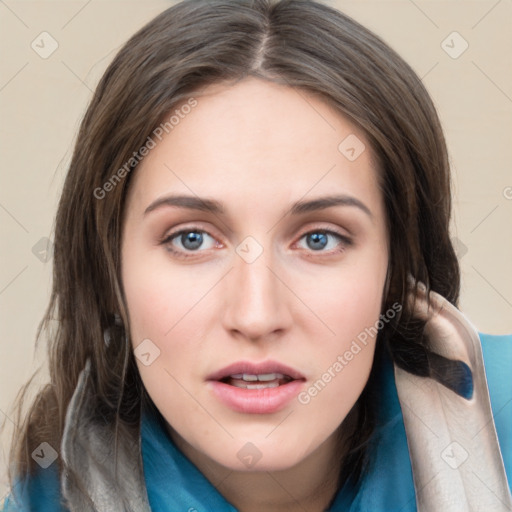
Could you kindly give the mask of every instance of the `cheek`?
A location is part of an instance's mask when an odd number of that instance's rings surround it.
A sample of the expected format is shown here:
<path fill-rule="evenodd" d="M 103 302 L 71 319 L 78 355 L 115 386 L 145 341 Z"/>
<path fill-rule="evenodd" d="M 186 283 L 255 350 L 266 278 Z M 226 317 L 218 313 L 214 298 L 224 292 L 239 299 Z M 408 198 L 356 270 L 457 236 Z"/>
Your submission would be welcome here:
<path fill-rule="evenodd" d="M 305 392 L 312 398 L 323 395 L 323 400 L 336 405 L 332 410 L 338 410 L 342 415 L 347 413 L 359 396 L 367 381 L 372 366 L 376 337 L 366 336 L 353 339 L 337 347 L 330 355 L 329 362 L 324 365 L 323 369 Z M 298 398 L 301 403 L 307 402 L 307 398 L 303 399 Z"/>
<path fill-rule="evenodd" d="M 338 334 L 330 339 L 324 338 L 324 343 L 314 356 L 317 360 L 316 368 L 317 370 L 305 389 L 296 398 L 305 417 L 318 417 L 323 419 L 322 424 L 314 427 L 318 431 L 309 433 L 321 439 L 326 437 L 340 426 L 359 398 L 368 380 L 373 363 L 378 329 L 375 327 L 379 317 L 379 308 L 367 303 L 364 310 L 358 306 L 358 301 L 347 301 L 347 308 L 338 311 L 337 320 L 333 319 L 331 324 Z"/>
<path fill-rule="evenodd" d="M 386 275 L 387 259 L 383 257 L 369 260 L 362 258 L 346 271 L 333 274 L 330 280 L 321 287 L 310 289 L 306 300 L 313 304 L 326 329 L 315 355 L 316 361 L 316 371 L 312 384 L 298 397 L 299 403 L 305 405 L 315 403 L 319 410 L 331 411 L 332 420 L 341 422 L 355 403 L 366 384 L 372 367 L 376 341 L 378 333 L 384 324 L 380 320 L 383 289 Z"/>
<path fill-rule="evenodd" d="M 176 328 L 183 327 L 188 317 L 194 310 L 214 283 L 214 276 L 206 274 L 202 276 L 191 266 L 187 268 L 176 268 L 169 264 L 164 251 L 153 251 L 141 254 L 127 246 L 126 256 L 123 262 L 123 285 L 130 315 L 132 338 L 135 345 L 145 338 L 153 338 L 164 340 L 172 336 Z"/>
<path fill-rule="evenodd" d="M 302 283 L 302 298 L 324 323 L 326 338 L 330 350 L 341 349 L 346 342 L 356 337 L 367 328 L 375 324 L 381 312 L 382 300 L 387 266 L 384 259 L 377 264 L 367 265 L 360 261 L 351 266 L 329 274 L 328 278 L 322 280 L 314 286 L 306 287 L 306 283 Z"/>
<path fill-rule="evenodd" d="M 197 423 L 205 420 L 204 413 L 188 393 L 189 383 L 196 362 L 200 357 L 201 344 L 195 339 L 198 315 L 202 314 L 198 304 L 202 287 L 181 287 L 180 275 L 168 275 L 164 272 L 160 272 L 146 263 L 138 267 L 139 272 L 132 272 L 125 285 L 125 291 L 130 317 L 131 336 L 135 359 L 144 387 L 159 410 L 168 418 L 175 418 L 182 411 L 188 411 L 181 422 L 183 429 L 198 428 Z"/>
<path fill-rule="evenodd" d="M 199 277 L 197 271 L 171 268 L 164 255 L 155 252 L 140 253 L 133 245 L 127 246 L 123 263 L 123 286 L 130 317 L 131 342 L 139 372 L 145 387 L 159 409 L 176 411 L 182 409 L 184 405 L 193 408 L 194 404 L 180 385 L 189 378 L 202 349 L 196 338 L 200 319 L 205 319 L 204 302 L 202 300 L 214 282 L 212 276 Z"/>

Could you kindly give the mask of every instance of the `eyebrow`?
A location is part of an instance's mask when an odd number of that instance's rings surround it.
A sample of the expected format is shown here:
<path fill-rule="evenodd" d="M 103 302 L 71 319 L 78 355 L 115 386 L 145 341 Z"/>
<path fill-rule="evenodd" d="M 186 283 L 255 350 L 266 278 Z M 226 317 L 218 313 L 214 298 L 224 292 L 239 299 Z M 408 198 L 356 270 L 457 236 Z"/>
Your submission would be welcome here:
<path fill-rule="evenodd" d="M 160 198 L 151 203 L 144 212 L 144 216 L 155 210 L 165 207 L 177 207 L 206 212 L 221 215 L 225 213 L 225 209 L 221 203 L 215 200 L 185 195 L 173 195 Z M 335 206 L 349 206 L 358 208 L 373 219 L 372 211 L 361 201 L 353 196 L 345 195 L 332 195 L 306 201 L 301 200 L 294 203 L 286 214 L 296 215 L 329 208 Z"/>

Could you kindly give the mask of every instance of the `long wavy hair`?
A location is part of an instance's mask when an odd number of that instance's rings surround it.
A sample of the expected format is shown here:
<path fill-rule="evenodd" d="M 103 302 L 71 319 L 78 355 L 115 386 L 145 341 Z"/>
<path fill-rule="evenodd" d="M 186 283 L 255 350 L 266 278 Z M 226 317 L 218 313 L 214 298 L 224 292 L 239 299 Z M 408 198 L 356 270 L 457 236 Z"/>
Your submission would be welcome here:
<path fill-rule="evenodd" d="M 124 330 L 129 338 L 129 320 L 120 273 L 120 244 L 126 194 L 137 168 L 137 159 L 130 160 L 169 113 L 203 87 L 218 82 L 232 83 L 253 76 L 316 94 L 363 130 L 376 158 L 381 189 L 385 202 L 390 252 L 387 286 L 382 307 L 386 309 L 398 301 L 404 309 L 379 332 L 377 347 L 388 350 L 394 362 L 416 375 L 429 375 L 429 352 L 421 321 L 413 321 L 408 296 L 410 275 L 456 305 L 460 286 L 459 266 L 449 236 L 451 201 L 449 164 L 445 142 L 436 110 L 422 82 L 408 64 L 380 38 L 343 13 L 313 0 L 185 0 L 164 11 L 131 37 L 110 64 L 99 83 L 83 119 L 57 211 L 54 236 L 53 287 L 48 308 L 38 330 L 38 337 L 47 332 L 50 382 L 39 392 L 26 413 L 21 410 L 27 395 L 27 385 L 19 392 L 16 431 L 10 454 L 11 480 L 32 474 L 36 468 L 31 453 L 43 440 L 58 448 L 61 441 L 67 407 L 85 363 L 90 359 L 98 416 L 110 424 L 116 435 L 123 435 L 123 427 L 138 428 L 142 404 L 149 399 L 140 378 L 129 342 L 124 341 Z M 359 476 L 364 467 L 378 393 L 372 376 L 351 413 L 356 422 L 340 481 L 347 476 Z M 97 191 L 129 161 L 131 167 L 103 199 Z M 104 330 L 110 328 L 116 341 L 107 346 L 104 341 Z M 119 316 L 125 329 L 112 329 L 114 313 Z"/>

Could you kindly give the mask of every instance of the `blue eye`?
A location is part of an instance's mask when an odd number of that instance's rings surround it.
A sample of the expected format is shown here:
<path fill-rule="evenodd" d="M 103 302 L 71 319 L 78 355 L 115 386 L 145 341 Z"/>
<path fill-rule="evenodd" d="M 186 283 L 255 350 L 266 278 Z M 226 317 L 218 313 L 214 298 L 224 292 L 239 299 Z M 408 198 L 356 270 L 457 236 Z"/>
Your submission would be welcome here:
<path fill-rule="evenodd" d="M 306 233 L 302 236 L 300 240 L 306 239 L 307 250 L 308 248 L 315 252 L 330 252 L 340 246 L 340 245 L 345 246 L 351 245 L 351 241 L 349 238 L 334 232 L 326 230 L 317 230 Z M 323 250 L 327 248 L 327 250 Z"/>
<path fill-rule="evenodd" d="M 177 243 L 179 251 L 171 247 L 169 248 L 173 252 L 197 252 L 201 245 L 203 249 L 208 249 L 215 246 L 215 240 L 210 235 L 203 231 L 190 229 L 177 232 L 170 235 L 163 240 L 164 244 L 174 245 Z M 204 247 L 204 243 L 207 238 L 211 239 L 212 243 L 208 246 Z"/>

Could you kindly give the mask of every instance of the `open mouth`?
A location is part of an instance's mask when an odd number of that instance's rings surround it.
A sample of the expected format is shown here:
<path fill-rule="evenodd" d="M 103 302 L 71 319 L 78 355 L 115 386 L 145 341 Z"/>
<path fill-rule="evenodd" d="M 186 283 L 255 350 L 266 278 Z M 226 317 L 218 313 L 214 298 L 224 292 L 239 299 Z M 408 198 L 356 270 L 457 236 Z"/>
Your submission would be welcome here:
<path fill-rule="evenodd" d="M 288 383 L 294 380 L 291 376 L 279 373 L 251 374 L 243 373 L 229 375 L 219 381 L 232 386 L 251 390 L 260 389 L 275 388 Z"/>
<path fill-rule="evenodd" d="M 207 381 L 212 393 L 221 403 L 238 412 L 256 414 L 268 414 L 276 412 L 287 406 L 305 385 L 306 379 L 298 370 L 275 361 L 268 361 L 257 363 L 249 361 L 238 361 L 208 376 Z"/>

